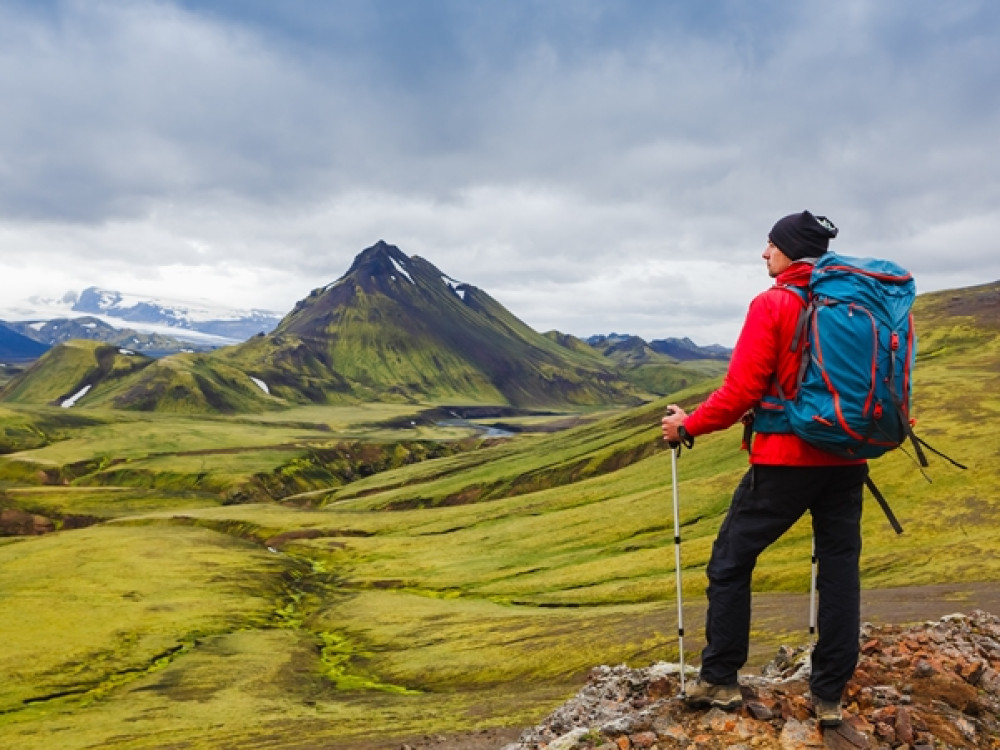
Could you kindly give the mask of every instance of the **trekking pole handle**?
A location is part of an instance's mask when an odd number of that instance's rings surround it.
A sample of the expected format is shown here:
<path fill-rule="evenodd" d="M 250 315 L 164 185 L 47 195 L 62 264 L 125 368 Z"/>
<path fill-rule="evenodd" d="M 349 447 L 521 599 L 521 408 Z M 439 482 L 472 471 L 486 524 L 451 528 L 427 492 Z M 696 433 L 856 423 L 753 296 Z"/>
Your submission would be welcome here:
<path fill-rule="evenodd" d="M 680 439 L 679 441 L 667 441 L 670 448 L 676 450 L 682 446 L 689 448 L 693 448 L 694 442 L 694 437 L 689 434 L 683 425 L 679 425 L 678 432 Z M 671 416 L 676 413 L 674 409 L 668 407 L 665 414 L 667 416 Z"/>

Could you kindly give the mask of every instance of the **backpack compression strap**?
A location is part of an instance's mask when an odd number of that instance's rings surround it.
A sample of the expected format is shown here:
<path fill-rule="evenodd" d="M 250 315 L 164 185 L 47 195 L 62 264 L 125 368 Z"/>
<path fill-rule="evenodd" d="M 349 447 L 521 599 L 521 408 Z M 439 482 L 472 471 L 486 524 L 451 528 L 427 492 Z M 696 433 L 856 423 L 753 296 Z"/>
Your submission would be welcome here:
<path fill-rule="evenodd" d="M 890 349 L 890 356 L 892 360 L 890 387 L 890 392 L 901 426 L 912 445 L 916 454 L 919 466 L 925 468 L 929 466 L 927 459 L 922 447 L 927 449 L 948 461 L 958 468 L 965 470 L 967 467 L 938 450 L 916 435 L 909 420 L 908 415 L 898 394 L 895 382 L 895 362 L 897 355 L 898 344 L 894 341 Z M 912 329 L 912 316 L 911 318 L 911 331 Z"/>
<path fill-rule="evenodd" d="M 929 466 L 927 459 L 916 436 L 913 431 L 908 415 L 897 387 L 895 372 L 896 370 L 899 345 L 899 334 L 894 331 L 891 335 L 891 340 L 889 350 L 891 367 L 890 371 L 889 392 L 897 413 L 897 417 L 904 432 L 912 444 L 918 460 L 919 466 L 925 468 Z M 909 315 L 909 323 L 911 334 L 913 329 L 912 315 Z M 908 385 L 904 383 L 904 388 Z"/>
<path fill-rule="evenodd" d="M 866 475 L 864 483 L 879 504 L 896 534 L 902 534 L 903 530 L 898 520 L 889 506 L 885 498 L 869 476 Z"/>

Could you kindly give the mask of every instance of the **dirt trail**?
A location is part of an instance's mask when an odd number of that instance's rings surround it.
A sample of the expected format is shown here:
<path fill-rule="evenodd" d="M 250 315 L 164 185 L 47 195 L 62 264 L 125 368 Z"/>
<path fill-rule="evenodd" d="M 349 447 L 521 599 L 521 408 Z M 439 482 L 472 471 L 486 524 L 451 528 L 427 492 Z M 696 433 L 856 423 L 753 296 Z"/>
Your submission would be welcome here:
<path fill-rule="evenodd" d="M 980 582 L 862 591 L 862 620 L 876 625 L 893 624 L 901 626 L 937 620 L 950 614 L 978 609 L 1000 614 L 1000 583 Z M 808 594 L 754 594 L 753 626 L 755 631 L 781 632 L 790 634 L 801 633 L 801 637 L 790 636 L 786 640 L 794 647 L 808 642 Z M 468 733 L 413 737 L 381 742 L 364 749 L 385 748 L 408 748 L 412 750 L 498 750 L 518 737 L 525 727 L 500 727 Z M 685 631 L 697 634 L 704 625 L 704 598 L 698 601 L 685 602 Z M 774 645 L 752 645 L 750 659 L 744 671 L 748 674 L 755 674 L 776 655 Z M 684 640 L 689 662 L 697 664 L 697 656 L 703 644 L 690 636 Z"/>

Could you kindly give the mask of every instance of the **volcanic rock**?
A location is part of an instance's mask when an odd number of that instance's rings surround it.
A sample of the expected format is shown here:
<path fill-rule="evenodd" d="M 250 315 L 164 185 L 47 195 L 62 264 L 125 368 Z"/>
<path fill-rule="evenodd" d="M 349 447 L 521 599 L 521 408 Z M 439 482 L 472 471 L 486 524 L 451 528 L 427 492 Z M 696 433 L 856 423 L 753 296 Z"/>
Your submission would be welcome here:
<path fill-rule="evenodd" d="M 844 724 L 835 728 L 821 728 L 813 716 L 808 691 L 809 647 L 783 647 L 759 675 L 741 676 L 744 706 L 735 711 L 689 709 L 680 697 L 679 665 L 661 662 L 639 670 L 624 665 L 595 667 L 582 691 L 503 750 L 589 750 L 593 748 L 660 750 L 689 747 L 794 750 L 825 748 L 832 750 L 888 750 L 895 748 L 960 748 L 1000 750 L 1000 618 L 979 610 L 909 627 L 863 625 L 859 664 L 844 693 Z"/>

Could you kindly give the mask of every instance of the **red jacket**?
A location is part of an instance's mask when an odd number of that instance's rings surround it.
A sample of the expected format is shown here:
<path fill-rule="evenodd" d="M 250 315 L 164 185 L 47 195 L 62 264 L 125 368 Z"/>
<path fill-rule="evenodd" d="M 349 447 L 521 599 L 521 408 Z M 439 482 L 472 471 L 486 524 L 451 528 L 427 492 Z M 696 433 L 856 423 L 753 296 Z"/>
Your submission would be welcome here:
<path fill-rule="evenodd" d="M 740 420 L 746 412 L 757 405 L 765 394 L 778 395 L 774 377 L 778 374 L 784 393 L 790 396 L 794 394 L 802 350 L 792 351 L 791 346 L 803 304 L 798 294 L 779 288 L 783 286 L 807 286 L 813 267 L 807 263 L 796 262 L 776 278 L 776 285 L 757 296 L 751 303 L 722 386 L 711 394 L 684 422 L 685 429 L 693 436 L 728 428 Z M 750 464 L 796 466 L 864 464 L 863 460 L 844 458 L 812 446 L 794 434 L 774 434 L 754 433 Z"/>

